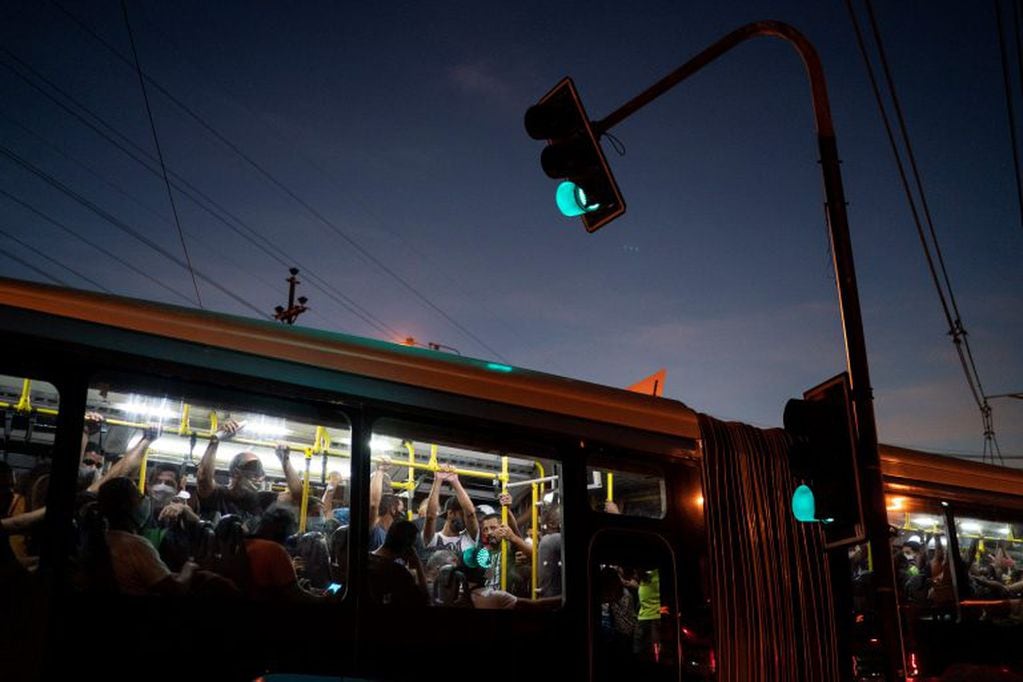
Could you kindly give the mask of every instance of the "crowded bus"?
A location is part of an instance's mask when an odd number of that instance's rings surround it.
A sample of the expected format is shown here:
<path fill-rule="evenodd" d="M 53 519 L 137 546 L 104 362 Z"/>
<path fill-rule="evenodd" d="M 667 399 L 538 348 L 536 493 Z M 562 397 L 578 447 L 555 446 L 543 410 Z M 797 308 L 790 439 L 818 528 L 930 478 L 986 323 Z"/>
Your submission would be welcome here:
<path fill-rule="evenodd" d="M 672 680 L 740 679 L 742 669 L 799 670 L 801 679 L 839 679 L 849 658 L 866 671 L 870 645 L 851 647 L 856 628 L 871 625 L 870 578 L 874 561 L 895 560 L 905 636 L 907 676 L 935 673 L 974 657 L 979 665 L 1018 666 L 1008 641 L 1021 632 L 1023 474 L 882 446 L 893 556 L 873 557 L 864 545 L 829 553 L 852 567 L 850 589 L 834 578 L 818 527 L 795 522 L 786 508 L 793 488 L 783 432 L 719 422 L 676 401 L 415 347 L 0 278 L 0 413 L 0 541 L 5 679 L 54 679 L 72 671 L 107 678 L 252 680 L 279 672 L 374 680 L 484 676 L 489 679 Z M 831 591 L 851 593 L 848 609 L 832 605 Z"/>

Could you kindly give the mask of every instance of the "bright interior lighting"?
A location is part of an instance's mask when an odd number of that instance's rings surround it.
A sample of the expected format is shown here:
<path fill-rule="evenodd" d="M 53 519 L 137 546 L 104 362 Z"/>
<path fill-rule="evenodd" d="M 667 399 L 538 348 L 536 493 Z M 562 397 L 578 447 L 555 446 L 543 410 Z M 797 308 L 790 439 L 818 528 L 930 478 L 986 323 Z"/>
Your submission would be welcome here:
<path fill-rule="evenodd" d="M 151 450 L 159 454 L 178 455 L 184 457 L 189 453 L 189 443 L 187 439 L 176 437 L 170 437 L 165 435 L 160 437 L 150 445 Z M 195 450 L 199 450 L 198 444 Z"/>
<path fill-rule="evenodd" d="M 885 499 L 887 502 L 886 509 L 889 511 L 899 511 L 904 509 L 905 503 L 906 498 L 902 497 L 889 497 Z"/>
<path fill-rule="evenodd" d="M 179 411 L 163 405 L 157 404 L 149 404 L 132 399 L 130 402 L 117 403 L 113 405 L 113 408 L 122 412 L 130 414 L 162 419 L 171 419 L 179 416 Z"/>
<path fill-rule="evenodd" d="M 1006 527 L 999 529 L 998 531 L 1000 534 L 1008 536 L 1010 533 L 1010 529 L 1007 525 Z"/>
<path fill-rule="evenodd" d="M 370 440 L 370 448 L 373 453 L 386 453 L 391 452 L 400 448 L 401 442 L 397 439 L 385 436 L 373 435 Z"/>
<path fill-rule="evenodd" d="M 917 526 L 929 528 L 936 526 L 938 522 L 936 518 L 928 516 L 917 516 L 913 518 L 913 523 L 917 525 Z"/>
<path fill-rule="evenodd" d="M 292 432 L 287 428 L 284 420 L 269 420 L 261 416 L 258 421 L 248 420 L 242 430 L 242 434 L 246 433 L 271 438 L 284 436 Z"/>
<path fill-rule="evenodd" d="M 961 530 L 971 533 L 980 533 L 982 529 L 981 523 L 974 521 L 964 521 L 960 523 Z"/>

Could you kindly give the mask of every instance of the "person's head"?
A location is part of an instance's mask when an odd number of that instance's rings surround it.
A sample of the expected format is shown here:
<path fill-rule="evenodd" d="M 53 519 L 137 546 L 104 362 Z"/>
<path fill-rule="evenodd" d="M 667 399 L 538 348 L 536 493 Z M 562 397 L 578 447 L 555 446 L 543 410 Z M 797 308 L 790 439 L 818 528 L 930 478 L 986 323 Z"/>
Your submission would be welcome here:
<path fill-rule="evenodd" d="M 387 493 L 381 496 L 377 514 L 382 517 L 390 517 L 392 521 L 402 518 L 405 510 L 404 505 L 404 500 L 396 495 Z"/>
<path fill-rule="evenodd" d="M 621 577 L 617 569 L 611 566 L 604 566 L 600 572 L 600 580 L 601 600 L 604 602 L 612 602 L 616 601 L 621 597 L 623 586 Z"/>
<path fill-rule="evenodd" d="M 78 490 L 80 491 L 89 487 L 99 476 L 103 466 L 104 459 L 99 447 L 94 443 L 91 442 L 87 444 L 79 465 L 78 482 Z"/>
<path fill-rule="evenodd" d="M 481 527 L 481 537 L 483 544 L 494 547 L 500 544 L 500 540 L 496 536 L 496 531 L 501 525 L 501 515 L 496 513 L 485 514 L 482 520 Z"/>
<path fill-rule="evenodd" d="M 412 522 L 405 520 L 398 520 L 392 524 L 387 532 L 383 545 L 383 549 L 398 557 L 403 557 L 413 550 L 414 545 L 418 532 L 418 528 Z"/>
<path fill-rule="evenodd" d="M 243 451 L 233 457 L 229 467 L 230 480 L 229 489 L 238 494 L 254 494 L 262 489 L 265 478 L 265 474 L 261 461 L 255 453 Z"/>
<path fill-rule="evenodd" d="M 100 512 L 107 520 L 112 529 L 136 532 L 143 526 L 148 515 L 148 510 L 143 503 L 143 497 L 139 492 L 136 484 L 126 477 L 115 477 L 103 483 L 99 488 L 97 496 L 97 502 Z"/>
<path fill-rule="evenodd" d="M 427 561 L 424 569 L 424 573 L 427 581 L 432 583 L 443 568 L 447 566 L 451 566 L 455 567 L 459 565 L 459 558 L 453 551 L 447 550 L 439 550 L 432 553 Z"/>
<path fill-rule="evenodd" d="M 177 466 L 165 463 L 160 463 L 153 466 L 148 473 L 146 490 L 155 508 L 163 508 L 176 496 L 180 489 L 179 470 Z"/>
<path fill-rule="evenodd" d="M 465 527 L 464 513 L 456 497 L 449 497 L 445 504 L 445 522 L 444 529 L 446 534 L 450 536 L 460 534 Z"/>
<path fill-rule="evenodd" d="M 283 545 L 289 537 L 297 531 L 297 522 L 293 513 L 287 509 L 278 507 L 267 511 L 260 516 L 255 528 L 253 535 L 259 538 L 273 541 Z"/>
<path fill-rule="evenodd" d="M 544 517 L 544 523 L 548 533 L 555 533 L 560 532 L 561 526 L 561 509 L 559 504 L 555 503 L 550 506 L 545 512 Z"/>
<path fill-rule="evenodd" d="M 919 554 L 922 545 L 914 536 L 905 542 L 903 543 L 902 552 L 906 560 L 911 561 L 915 561 Z"/>

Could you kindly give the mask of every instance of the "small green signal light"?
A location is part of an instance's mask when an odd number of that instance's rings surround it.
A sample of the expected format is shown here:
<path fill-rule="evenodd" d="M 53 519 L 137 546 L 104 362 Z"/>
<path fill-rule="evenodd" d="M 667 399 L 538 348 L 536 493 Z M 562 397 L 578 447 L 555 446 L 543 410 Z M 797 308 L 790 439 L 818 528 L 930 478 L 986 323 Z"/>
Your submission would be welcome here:
<path fill-rule="evenodd" d="M 498 363 L 490 362 L 486 364 L 486 368 L 493 371 L 505 373 L 509 373 L 513 371 L 513 367 Z"/>
<path fill-rule="evenodd" d="M 817 521 L 815 514 L 815 501 L 813 492 L 807 485 L 803 484 L 796 488 L 793 494 L 791 504 L 792 510 L 796 519 L 801 522 L 813 522 Z"/>
<path fill-rule="evenodd" d="M 556 191 L 556 203 L 561 213 L 567 217 L 577 217 L 598 210 L 601 206 L 595 203 L 590 205 L 587 201 L 587 197 L 585 192 L 580 186 L 573 182 L 567 180 L 560 183 Z"/>

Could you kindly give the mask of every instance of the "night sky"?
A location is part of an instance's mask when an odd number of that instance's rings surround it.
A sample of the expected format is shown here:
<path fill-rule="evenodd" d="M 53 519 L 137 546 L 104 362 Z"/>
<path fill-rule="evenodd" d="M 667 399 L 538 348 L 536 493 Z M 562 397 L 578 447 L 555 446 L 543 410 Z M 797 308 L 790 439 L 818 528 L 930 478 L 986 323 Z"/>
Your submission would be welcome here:
<path fill-rule="evenodd" d="M 255 316 L 239 299 L 268 314 L 286 298 L 286 263 L 331 286 L 332 299 L 306 279 L 300 288 L 313 307 L 301 324 L 365 336 L 441 343 L 468 355 L 623 387 L 665 366 L 666 395 L 717 417 L 778 426 L 785 401 L 845 368 L 807 82 L 798 56 L 778 39 L 758 39 L 737 49 L 611 131 L 627 149 L 622 158 L 604 144 L 629 210 L 593 236 L 553 208 L 554 185 L 538 167 L 542 144 L 524 134 L 523 112 L 563 76 L 572 75 L 593 120 L 606 114 L 724 34 L 749 21 L 771 18 L 792 23 L 818 47 L 828 79 L 846 189 L 881 441 L 944 452 L 981 453 L 982 423 L 963 376 L 924 260 L 844 2 L 578 2 L 235 3 L 129 1 L 129 14 L 143 70 L 202 120 L 193 119 L 151 84 L 149 93 L 166 165 L 204 207 L 176 188 L 174 196 L 204 302 L 209 309 Z M 179 261 L 184 259 L 163 180 L 39 91 L 46 92 L 139 157 L 156 153 L 136 72 L 48 0 L 4 0 L 0 16 L 0 142 L 7 151 L 0 162 L 0 275 L 41 280 L 40 269 L 70 286 L 194 306 L 189 272 L 47 182 L 47 176 Z M 955 295 L 987 394 L 1023 391 L 1023 248 L 993 3 L 875 1 L 875 7 Z M 120 3 L 106 0 L 62 5 L 129 60 L 131 51 Z M 992 400 L 996 432 L 1004 455 L 1023 455 L 1023 400 Z M 72 229 L 107 253 L 74 239 L 9 196 Z M 1014 42 L 1009 41 L 1015 108 L 1023 113 Z M 262 250 L 237 233 L 258 233 Z M 64 270 L 32 249 L 78 271 Z"/>

